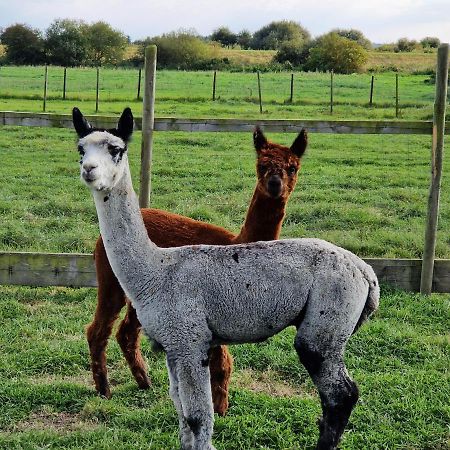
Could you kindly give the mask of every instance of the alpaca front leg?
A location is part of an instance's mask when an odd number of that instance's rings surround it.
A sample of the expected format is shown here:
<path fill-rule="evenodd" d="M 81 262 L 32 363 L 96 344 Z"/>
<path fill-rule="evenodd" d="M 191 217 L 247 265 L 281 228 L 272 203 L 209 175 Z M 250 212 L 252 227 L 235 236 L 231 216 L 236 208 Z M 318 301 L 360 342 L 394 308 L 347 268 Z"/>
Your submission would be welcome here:
<path fill-rule="evenodd" d="M 185 354 L 177 361 L 177 367 L 179 395 L 185 419 L 191 430 L 194 436 L 194 443 L 193 450 L 215 450 L 211 442 L 212 438 L 214 419 L 214 414 L 211 393 L 210 377 L 206 347 L 204 352 L 198 353 Z"/>
<path fill-rule="evenodd" d="M 151 383 L 147 373 L 147 368 L 140 349 L 140 337 L 141 325 L 139 321 L 135 310 L 129 301 L 127 303 L 127 312 L 117 332 L 116 338 L 126 359 L 132 373 L 140 389 L 148 389 Z"/>
<path fill-rule="evenodd" d="M 173 402 L 179 418 L 179 436 L 182 450 L 192 450 L 194 445 L 194 435 L 185 418 L 179 396 L 179 388 L 178 377 L 176 367 L 176 360 L 171 356 L 167 355 L 166 362 L 168 370 L 169 380 L 170 383 L 169 394 Z"/>

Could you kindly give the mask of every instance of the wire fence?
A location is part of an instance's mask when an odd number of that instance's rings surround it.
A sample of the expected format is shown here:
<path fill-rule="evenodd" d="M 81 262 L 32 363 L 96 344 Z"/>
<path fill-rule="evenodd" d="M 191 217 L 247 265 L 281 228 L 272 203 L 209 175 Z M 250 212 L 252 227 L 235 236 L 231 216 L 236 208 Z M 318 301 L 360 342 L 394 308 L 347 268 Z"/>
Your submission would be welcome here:
<path fill-rule="evenodd" d="M 399 75 L 394 73 L 341 75 L 328 73 L 304 72 L 289 73 L 285 72 L 260 74 L 261 94 L 259 96 L 257 73 L 246 73 L 216 72 L 195 72 L 162 70 L 157 72 L 157 102 L 179 102 L 183 103 L 208 102 L 236 104 L 251 103 L 260 104 L 262 112 L 272 105 L 284 106 L 288 109 L 290 105 L 317 105 L 332 111 L 334 106 L 350 106 L 368 108 L 386 108 L 395 109 L 398 103 L 397 117 L 400 110 L 411 108 L 419 109 L 430 108 L 433 103 L 435 87 L 426 75 Z M 33 105 L 40 105 L 64 101 L 96 101 L 96 97 L 100 103 L 139 101 L 141 95 L 141 73 L 139 69 L 98 69 L 99 82 L 97 88 L 97 68 L 76 68 L 48 67 L 48 77 L 46 95 L 44 100 L 45 67 L 17 67 L 5 66 L 0 68 L 0 100 L 18 100 L 12 104 L 14 110 L 23 110 L 20 100 L 37 102 Z"/>

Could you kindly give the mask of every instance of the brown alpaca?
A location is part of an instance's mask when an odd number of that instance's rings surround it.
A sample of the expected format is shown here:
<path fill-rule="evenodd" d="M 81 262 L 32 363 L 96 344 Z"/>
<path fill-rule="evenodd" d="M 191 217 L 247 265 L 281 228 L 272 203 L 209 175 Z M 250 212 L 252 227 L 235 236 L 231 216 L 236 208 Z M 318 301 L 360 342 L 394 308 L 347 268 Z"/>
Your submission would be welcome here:
<path fill-rule="evenodd" d="M 257 127 L 253 135 L 257 158 L 257 184 L 249 207 L 244 225 L 237 236 L 223 228 L 157 209 L 141 209 L 147 231 L 153 242 L 160 247 L 171 247 L 200 244 L 226 245 L 240 243 L 278 239 L 285 214 L 285 208 L 289 197 L 295 186 L 300 165 L 300 159 L 307 147 L 307 134 L 303 129 L 290 148 L 267 141 L 261 130 Z M 150 384 L 145 364 L 141 354 L 139 342 L 141 326 L 138 320 L 134 309 L 128 301 L 110 266 L 101 237 L 98 238 L 94 254 L 98 285 L 98 302 L 93 322 L 87 327 L 87 337 L 90 350 L 92 371 L 96 389 L 100 395 L 110 398 L 111 394 L 107 374 L 105 349 L 114 324 L 123 306 L 127 303 L 127 313 L 118 330 L 116 336 L 123 353 L 140 388 L 147 388 Z M 228 390 L 233 362 L 232 358 L 226 346 L 211 348 L 209 361 L 212 393 L 215 412 L 224 415 L 228 408 Z"/>

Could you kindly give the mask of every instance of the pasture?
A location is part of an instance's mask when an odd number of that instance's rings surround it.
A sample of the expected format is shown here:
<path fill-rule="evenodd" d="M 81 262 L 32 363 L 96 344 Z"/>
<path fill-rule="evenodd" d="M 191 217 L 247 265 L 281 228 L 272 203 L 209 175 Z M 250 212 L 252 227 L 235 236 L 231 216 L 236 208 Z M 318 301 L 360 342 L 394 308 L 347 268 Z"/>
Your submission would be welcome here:
<path fill-rule="evenodd" d="M 157 91 L 155 110 L 156 116 L 189 117 L 297 118 L 326 119 L 368 119 L 387 120 L 396 118 L 395 97 L 395 72 L 375 73 L 373 105 L 369 106 L 371 74 L 334 75 L 334 108 L 332 117 L 330 113 L 330 74 L 298 72 L 294 74 L 294 90 L 293 101 L 289 103 L 291 73 L 261 73 L 263 115 L 259 113 L 257 73 L 241 73 L 217 72 L 216 101 L 212 101 L 213 72 L 162 71 L 157 73 L 156 87 Z M 63 67 L 49 67 L 46 112 L 66 113 L 75 101 L 87 113 L 95 113 L 96 83 L 96 70 L 91 68 L 81 68 L 67 69 L 66 100 L 62 100 L 63 92 Z M 0 110 L 29 111 L 42 112 L 43 103 L 44 67 L 1 67 L 0 72 Z M 135 109 L 141 109 L 141 100 L 137 100 L 138 70 L 112 69 L 100 69 L 99 112 L 103 114 L 119 114 L 124 103 Z M 435 86 L 427 82 L 429 75 L 399 74 L 399 118 L 411 120 L 430 120 L 432 116 Z"/>
<path fill-rule="evenodd" d="M 176 414 L 169 396 L 167 375 L 163 355 L 153 353 L 144 338 L 143 345 L 153 383 L 148 391 L 138 390 L 115 341 L 109 344 L 108 361 L 114 396 L 110 401 L 96 397 L 91 379 L 84 328 L 91 320 L 96 300 L 95 289 L 0 287 L 0 402 L 0 449 L 170 449 L 178 447 Z M 296 189 L 289 202 L 282 237 L 318 236 L 345 247 L 363 257 L 421 257 L 428 190 L 431 136 L 349 135 L 312 135 Z M 341 449 L 449 449 L 450 397 L 450 301 L 448 295 L 421 296 L 383 288 L 380 308 L 373 319 L 351 338 L 346 354 L 347 367 L 360 388 L 361 396 L 343 438 Z M 99 232 L 92 198 L 80 182 L 73 130 L 2 126 L 0 133 L 0 221 L 0 251 L 91 252 Z M 230 412 L 226 418 L 216 417 L 214 442 L 218 449 L 311 449 L 317 438 L 316 420 L 320 415 L 319 398 L 305 370 L 299 364 L 292 346 L 294 330 L 288 330 L 265 343 L 232 347 L 236 369 L 232 379 Z M 151 205 L 220 225 L 236 232 L 240 229 L 255 182 L 252 133 L 160 133 L 155 133 Z M 175 82 L 165 90 L 158 72 L 156 116 L 199 117 L 259 117 L 258 106 L 252 98 L 221 98 L 214 103 L 209 100 L 211 73 L 198 74 L 203 84 L 188 85 L 186 72 L 167 73 Z M 310 102 L 283 103 L 289 87 L 289 74 L 267 74 L 267 78 L 284 75 L 287 89 L 280 96 L 274 87 L 268 91 L 272 97 L 263 118 L 329 118 L 326 75 L 304 74 L 324 78 L 311 92 Z M 348 86 L 349 103 L 336 104 L 334 118 L 395 118 L 393 105 L 368 108 L 362 89 Z M 435 86 L 423 84 L 425 77 L 404 77 L 412 82 L 409 92 L 417 96 L 402 112 L 408 119 L 430 119 Z M 68 113 L 74 104 L 91 114 L 95 105 L 95 72 L 85 75 L 94 78 L 94 91 L 85 96 L 88 77 L 81 81 L 64 102 L 51 89 L 47 110 Z M 437 257 L 450 259 L 450 179 L 444 169 L 437 251 Z M 9 98 L 0 98 L 0 109 L 40 111 L 42 104 L 26 84 L 17 82 Z M 123 87 L 108 102 L 100 103 L 101 113 L 117 113 L 129 104 L 139 116 L 142 103 L 129 101 L 136 95 L 125 77 Z M 135 189 L 138 189 L 140 136 L 137 132 L 129 150 Z M 266 133 L 271 140 L 289 145 L 295 135 Z M 235 74 L 229 74 L 230 93 L 236 86 Z M 444 167 L 449 168 L 450 158 L 446 151 Z M 367 75 L 363 91 L 368 93 L 369 79 Z M 254 78 L 255 74 L 236 74 Z"/>

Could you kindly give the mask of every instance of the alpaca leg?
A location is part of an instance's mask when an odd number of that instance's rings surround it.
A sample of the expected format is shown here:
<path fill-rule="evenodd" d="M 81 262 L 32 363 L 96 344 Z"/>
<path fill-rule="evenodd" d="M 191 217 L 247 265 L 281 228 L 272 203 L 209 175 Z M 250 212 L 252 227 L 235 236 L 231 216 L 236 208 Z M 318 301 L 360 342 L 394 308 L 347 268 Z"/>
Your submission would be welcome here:
<path fill-rule="evenodd" d="M 209 354 L 210 358 L 209 366 L 210 371 L 212 398 L 215 412 L 222 416 L 226 415 L 228 408 L 228 392 L 233 364 L 233 359 L 226 346 L 218 346 L 211 349 Z"/>
<path fill-rule="evenodd" d="M 184 415 L 179 395 L 178 378 L 175 359 L 167 357 L 166 362 L 168 370 L 170 386 L 169 393 L 178 414 L 179 422 L 179 436 L 182 450 L 192 450 L 194 443 L 194 435 Z"/>
<path fill-rule="evenodd" d="M 91 368 L 96 390 L 98 394 L 107 398 L 111 398 L 111 393 L 108 381 L 106 362 L 106 350 L 108 339 L 111 334 L 113 325 L 117 318 L 121 309 L 125 303 L 125 296 L 116 279 L 114 284 L 103 285 L 99 284 L 98 293 L 98 301 L 95 314 L 93 321 L 87 328 L 86 333 L 90 352 L 91 362 Z"/>
<path fill-rule="evenodd" d="M 318 390 L 320 395 L 323 414 L 319 424 L 320 435 L 317 445 L 317 450 L 335 450 L 338 444 L 346 426 L 353 408 L 358 400 L 358 389 L 356 384 L 348 375 L 343 359 L 343 346 L 338 344 L 333 338 L 324 334 L 319 339 L 317 335 L 312 339 L 308 333 L 303 334 L 301 325 L 294 344 L 300 360 L 307 370 Z"/>
<path fill-rule="evenodd" d="M 207 348 L 205 344 L 204 351 L 195 350 L 190 352 L 183 352 L 183 356 L 177 359 L 178 391 L 184 417 L 194 436 L 194 443 L 193 450 L 214 450 L 211 440 L 213 431 L 214 415 L 211 393 L 210 376 L 208 364 Z"/>
<path fill-rule="evenodd" d="M 147 369 L 140 350 L 140 337 L 141 325 L 137 317 L 135 309 L 132 306 L 130 302 L 127 302 L 127 313 L 118 330 L 116 336 L 117 340 L 126 359 L 133 375 L 138 385 L 142 389 L 147 389 L 150 385 L 150 380 L 147 374 Z"/>

